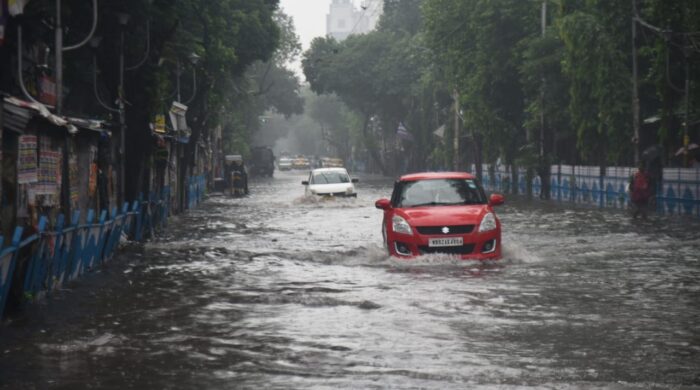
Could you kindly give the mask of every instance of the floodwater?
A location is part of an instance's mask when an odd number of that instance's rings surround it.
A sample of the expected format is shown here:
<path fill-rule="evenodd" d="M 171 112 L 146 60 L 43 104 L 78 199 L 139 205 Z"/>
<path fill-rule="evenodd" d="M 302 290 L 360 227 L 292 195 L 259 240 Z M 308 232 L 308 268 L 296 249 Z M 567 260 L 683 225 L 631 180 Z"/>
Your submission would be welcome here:
<path fill-rule="evenodd" d="M 0 388 L 15 389 L 388 389 L 700 389 L 700 224 L 697 220 L 654 216 L 648 222 L 634 221 L 621 212 L 566 208 L 538 202 L 510 201 L 498 211 L 504 227 L 504 260 L 488 263 L 455 260 L 443 255 L 408 261 L 387 258 L 381 245 L 380 212 L 373 207 L 375 199 L 389 196 L 392 180 L 360 177 L 358 200 L 321 201 L 303 198 L 302 173 L 277 173 L 275 178 L 251 182 L 251 198 L 235 199 L 214 196 L 198 209 L 170 220 L 168 232 L 149 244 L 131 246 L 103 269 L 84 278 L 0 326 Z"/>

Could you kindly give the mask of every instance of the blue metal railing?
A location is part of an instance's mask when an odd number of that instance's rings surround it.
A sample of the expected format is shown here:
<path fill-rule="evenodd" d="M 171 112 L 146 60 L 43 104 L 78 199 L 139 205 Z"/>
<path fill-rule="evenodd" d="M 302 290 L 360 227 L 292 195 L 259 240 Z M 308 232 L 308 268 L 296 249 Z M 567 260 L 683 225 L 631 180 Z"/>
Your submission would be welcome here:
<path fill-rule="evenodd" d="M 75 211 L 68 222 L 63 214 L 56 217 L 53 225 L 49 229 L 49 220 L 45 217 L 41 217 L 34 233 L 23 238 L 24 227 L 17 227 L 10 241 L 6 242 L 4 237 L 0 235 L 0 318 L 2 317 L 13 283 L 21 283 L 24 299 L 35 300 L 47 295 L 67 282 L 78 278 L 83 274 L 97 268 L 112 258 L 122 238 L 140 241 L 154 236 L 165 228 L 170 214 L 170 188 L 166 187 L 159 194 L 151 193 L 145 201 L 143 196 L 130 204 L 125 202 L 120 209 L 114 207 L 110 212 L 103 210 L 97 216 L 94 210 L 88 210 L 84 222 L 80 223 L 81 211 Z M 197 176 L 190 179 L 188 193 L 188 203 L 192 209 L 204 199 L 205 183 L 204 176 Z M 29 254 L 25 260 L 26 267 L 21 271 L 17 265 L 20 260 L 20 252 Z"/>
<path fill-rule="evenodd" d="M 635 169 L 630 167 L 608 167 L 605 175 L 596 174 L 601 170 L 597 167 L 567 166 L 551 166 L 550 197 L 555 201 L 583 204 L 604 208 L 628 208 L 630 201 L 627 186 Z M 664 168 L 662 183 L 657 183 L 656 194 L 656 204 L 657 212 L 666 214 L 696 216 L 700 218 L 700 169 L 686 168 Z M 500 166 L 493 170 L 493 174 L 489 174 L 488 165 L 484 165 L 483 183 L 485 188 L 491 191 L 511 192 L 511 171 L 508 167 Z M 526 195 L 526 171 L 520 168 L 516 183 L 518 194 Z M 538 196 L 541 191 L 541 179 L 535 176 L 532 180 L 533 195 Z"/>

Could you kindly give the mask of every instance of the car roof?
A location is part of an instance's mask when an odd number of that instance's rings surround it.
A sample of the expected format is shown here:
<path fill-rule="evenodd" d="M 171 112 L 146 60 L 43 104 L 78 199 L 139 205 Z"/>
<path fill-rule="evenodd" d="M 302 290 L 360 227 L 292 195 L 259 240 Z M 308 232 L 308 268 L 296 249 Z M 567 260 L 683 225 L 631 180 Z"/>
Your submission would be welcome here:
<path fill-rule="evenodd" d="M 328 167 L 326 168 L 321 168 L 313 169 L 312 172 L 313 173 L 334 172 L 338 172 L 347 173 L 347 171 L 345 168 L 339 167 Z"/>
<path fill-rule="evenodd" d="M 475 179 L 475 176 L 469 173 L 465 172 L 423 172 L 419 173 L 415 173 L 404 175 L 399 178 L 399 181 L 416 181 L 420 180 L 443 179 Z"/>

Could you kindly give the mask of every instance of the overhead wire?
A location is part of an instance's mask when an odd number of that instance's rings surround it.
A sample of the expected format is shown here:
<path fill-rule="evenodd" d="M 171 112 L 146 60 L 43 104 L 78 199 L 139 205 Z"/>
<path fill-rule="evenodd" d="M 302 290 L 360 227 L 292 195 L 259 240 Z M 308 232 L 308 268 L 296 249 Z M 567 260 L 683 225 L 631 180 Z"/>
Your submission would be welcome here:
<path fill-rule="evenodd" d="M 355 31 L 357 27 L 364 17 L 366 13 L 366 8 L 362 8 L 362 13 L 355 23 L 348 35 L 352 35 Z"/>
<path fill-rule="evenodd" d="M 693 36 L 700 35 L 700 31 L 682 32 L 676 32 L 667 29 L 663 29 L 648 22 L 643 19 L 637 14 L 633 18 L 634 21 L 654 32 L 664 37 L 665 41 L 669 44 L 683 50 L 684 52 L 689 49 L 700 53 L 700 49 L 693 39 Z M 680 44 L 673 40 L 673 36 L 683 36 L 686 41 L 690 40 L 690 45 Z"/>
<path fill-rule="evenodd" d="M 358 19 L 352 29 L 348 35 L 352 35 L 355 31 L 359 25 L 359 24 L 367 15 L 367 11 L 368 7 L 362 7 L 362 14 Z M 374 5 L 374 10 L 371 15 L 367 18 L 369 22 L 372 18 L 377 15 L 377 14 L 381 8 L 380 3 L 375 2 Z"/>

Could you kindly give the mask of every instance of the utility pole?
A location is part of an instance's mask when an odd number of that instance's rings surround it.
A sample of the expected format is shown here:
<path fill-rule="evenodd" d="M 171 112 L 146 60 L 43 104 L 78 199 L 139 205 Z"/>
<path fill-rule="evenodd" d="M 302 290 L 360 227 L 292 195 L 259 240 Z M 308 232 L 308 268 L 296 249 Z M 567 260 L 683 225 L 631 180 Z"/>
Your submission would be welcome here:
<path fill-rule="evenodd" d="M 685 65 L 685 85 L 684 89 L 685 97 L 685 117 L 684 126 L 683 145 L 685 149 L 684 154 L 684 167 L 688 167 L 688 147 L 690 139 L 689 138 L 689 123 L 690 119 L 689 115 L 690 105 L 690 49 L 688 45 L 688 38 L 686 35 L 684 38 L 684 46 L 683 46 Z"/>
<path fill-rule="evenodd" d="M 56 96 L 56 106 L 55 108 L 56 114 L 60 116 L 62 114 L 63 104 L 62 98 L 63 94 L 63 35 L 61 11 L 61 4 L 62 0 L 56 0 L 56 11 L 55 34 L 55 74 Z"/>
<path fill-rule="evenodd" d="M 545 120 L 544 105 L 545 93 L 546 81 L 544 73 L 542 75 L 542 81 L 540 97 L 540 143 L 539 153 L 540 159 L 540 163 L 543 164 L 544 162 L 544 155 L 545 133 Z M 547 0 L 543 0 L 542 4 L 541 13 L 541 34 L 544 39 L 546 32 L 547 4 Z"/>
<path fill-rule="evenodd" d="M 125 38 L 125 30 L 130 18 L 129 14 L 124 13 L 120 13 L 117 15 L 120 28 L 120 42 L 119 65 L 118 107 L 119 111 L 120 133 L 120 146 L 119 150 L 120 162 L 119 170 L 120 182 L 120 187 L 118 197 L 118 204 L 122 204 L 126 198 L 125 189 L 125 174 L 126 166 L 125 161 L 126 157 L 125 153 L 126 123 L 124 99 L 124 73 L 125 69 L 124 62 Z"/>
<path fill-rule="evenodd" d="M 180 103 L 181 101 L 181 88 L 180 79 L 182 71 L 181 66 L 181 64 L 179 58 L 176 61 L 176 73 L 177 79 L 176 84 L 177 98 L 177 102 Z"/>
<path fill-rule="evenodd" d="M 545 157 L 545 134 L 546 130 L 545 123 L 545 104 L 546 82 L 546 76 L 544 72 L 542 72 L 541 80 L 540 101 L 540 123 L 539 146 L 538 172 L 540 179 L 540 198 L 549 199 L 550 195 L 550 172 L 551 168 L 547 163 Z M 546 36 L 547 18 L 547 0 L 543 0 L 541 8 L 541 36 L 544 40 Z"/>
<path fill-rule="evenodd" d="M 632 81 L 632 89 L 633 127 L 634 135 L 633 139 L 634 149 L 634 162 L 637 167 L 640 161 L 640 111 L 638 79 L 638 67 L 636 43 L 637 35 L 637 7 L 636 0 L 631 0 L 633 13 L 632 18 L 632 66 L 633 70 Z"/>
<path fill-rule="evenodd" d="M 459 138 L 460 134 L 459 101 L 459 94 L 456 88 L 453 90 L 454 110 L 454 127 L 453 150 L 453 168 L 455 171 L 459 171 Z"/>

